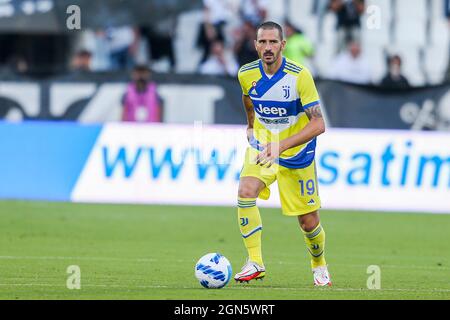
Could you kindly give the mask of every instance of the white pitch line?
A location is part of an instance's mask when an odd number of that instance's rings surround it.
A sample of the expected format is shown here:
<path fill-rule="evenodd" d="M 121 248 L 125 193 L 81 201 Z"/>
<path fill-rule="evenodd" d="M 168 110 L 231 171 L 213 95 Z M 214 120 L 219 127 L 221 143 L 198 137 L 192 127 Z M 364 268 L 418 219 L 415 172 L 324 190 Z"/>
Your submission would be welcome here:
<path fill-rule="evenodd" d="M 0 256 L 0 260 L 81 260 L 104 261 L 123 261 L 146 262 L 154 262 L 158 261 L 157 259 L 147 258 L 129 258 L 131 259 L 124 258 L 102 257 L 77 257 L 55 256 Z"/>
<path fill-rule="evenodd" d="M 333 287 L 335 288 L 323 288 L 322 290 L 338 291 L 349 292 L 377 292 L 390 291 L 413 292 L 450 292 L 450 289 L 418 289 L 396 288 L 390 288 L 386 289 L 374 290 L 359 288 L 339 288 Z M 302 288 L 268 287 L 244 287 L 242 288 L 250 290 L 254 289 L 258 290 L 267 289 L 273 290 L 300 291 L 314 291 L 321 290 L 321 288 Z M 241 288 L 231 287 L 228 289 L 243 289 Z"/>
<path fill-rule="evenodd" d="M 415 292 L 438 293 L 450 293 L 450 289 L 419 289 L 397 288 L 390 288 L 377 290 L 373 290 L 360 288 L 324 288 L 323 292 L 327 291 L 350 292 L 382 292 L 386 291 L 391 292 Z M 132 287 L 124 285 L 116 285 L 112 284 L 108 285 L 104 284 L 85 284 L 80 287 L 119 288 L 125 288 L 129 290 L 134 288 L 145 289 L 190 289 L 194 290 L 201 289 L 200 287 L 174 287 L 162 285 L 137 285 Z M 241 287 L 228 287 L 224 290 L 267 290 L 290 291 L 305 291 L 309 292 L 312 291 L 319 292 L 320 288 L 300 288 L 278 287 L 249 287 L 243 286 Z M 0 286 L 5 287 L 9 286 L 16 287 L 51 287 L 65 289 L 67 288 L 62 285 L 47 284 L 43 283 L 19 284 L 8 284 L 0 283 Z"/>
<path fill-rule="evenodd" d="M 384 268 L 405 269 L 413 269 L 434 270 L 439 269 L 444 270 L 450 270 L 450 267 L 442 266 L 423 266 L 405 265 L 403 266 L 399 265 L 379 264 L 380 268 Z M 366 268 L 370 265 L 356 264 L 334 264 L 334 265 L 338 266 L 359 267 Z"/>
<path fill-rule="evenodd" d="M 58 256 L 0 256 L 0 260 L 74 260 L 97 261 L 117 261 L 140 262 L 151 262 L 166 261 L 166 260 L 151 258 L 125 258 L 103 257 L 80 257 Z M 381 264 L 380 267 L 385 268 L 410 269 L 435 270 L 450 270 L 450 267 L 444 266 L 433 266 L 397 265 Z M 358 264 L 331 264 L 330 267 L 335 266 L 359 267 L 366 268 L 370 265 Z M 266 263 L 270 264 L 289 265 L 298 265 L 298 263 L 289 261 L 286 262 L 282 261 L 270 261 L 270 260 Z M 195 260 L 189 260 L 177 259 L 172 262 L 187 263 L 195 263 Z"/>

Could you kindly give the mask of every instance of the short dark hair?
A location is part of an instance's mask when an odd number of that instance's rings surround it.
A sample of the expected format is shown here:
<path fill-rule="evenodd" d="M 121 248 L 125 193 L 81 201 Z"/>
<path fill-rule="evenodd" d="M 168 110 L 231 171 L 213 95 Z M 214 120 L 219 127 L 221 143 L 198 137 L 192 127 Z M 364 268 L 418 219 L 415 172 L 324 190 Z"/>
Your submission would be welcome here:
<path fill-rule="evenodd" d="M 401 66 L 402 62 L 402 60 L 400 56 L 397 54 L 395 54 L 389 57 L 389 63 L 390 63 L 395 60 L 397 60 Z"/>
<path fill-rule="evenodd" d="M 266 30 L 277 29 L 279 32 L 281 40 L 283 40 L 284 39 L 283 30 L 282 26 L 275 22 L 271 21 L 268 21 L 264 22 L 258 26 L 256 31 L 259 32 L 260 29 Z"/>

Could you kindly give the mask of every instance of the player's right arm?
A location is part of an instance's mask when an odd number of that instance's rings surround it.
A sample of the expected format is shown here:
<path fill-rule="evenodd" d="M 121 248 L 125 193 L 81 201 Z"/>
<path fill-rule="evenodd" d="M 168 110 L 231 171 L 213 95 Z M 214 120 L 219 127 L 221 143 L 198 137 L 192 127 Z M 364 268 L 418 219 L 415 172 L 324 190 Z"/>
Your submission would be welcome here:
<path fill-rule="evenodd" d="M 253 103 L 249 96 L 243 94 L 242 99 L 247 118 L 247 139 L 250 141 L 253 136 L 253 128 L 255 116 L 255 113 Z"/>
<path fill-rule="evenodd" d="M 250 97 L 249 96 L 249 79 L 245 79 L 244 72 L 242 72 L 242 69 L 246 67 L 244 66 L 239 70 L 238 75 L 238 80 L 242 90 L 242 100 L 244 108 L 246 113 L 247 121 L 247 138 L 249 142 L 253 136 L 253 129 L 255 117 L 255 113 L 253 103 Z"/>

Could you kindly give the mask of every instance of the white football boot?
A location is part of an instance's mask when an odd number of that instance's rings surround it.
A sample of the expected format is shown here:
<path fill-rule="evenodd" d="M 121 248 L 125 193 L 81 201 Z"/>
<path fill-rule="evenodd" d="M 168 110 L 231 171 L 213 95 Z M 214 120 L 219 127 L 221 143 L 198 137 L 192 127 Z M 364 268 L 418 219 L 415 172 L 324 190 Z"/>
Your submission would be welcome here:
<path fill-rule="evenodd" d="M 312 269 L 313 274 L 314 278 L 314 285 L 317 286 L 332 286 L 331 278 L 327 268 L 327 266 L 321 266 Z"/>
<path fill-rule="evenodd" d="M 247 259 L 247 260 L 246 264 L 242 267 L 241 271 L 235 275 L 234 279 L 238 282 L 247 282 L 247 283 L 251 280 L 255 279 L 256 280 L 264 278 L 265 274 L 265 267 Z"/>

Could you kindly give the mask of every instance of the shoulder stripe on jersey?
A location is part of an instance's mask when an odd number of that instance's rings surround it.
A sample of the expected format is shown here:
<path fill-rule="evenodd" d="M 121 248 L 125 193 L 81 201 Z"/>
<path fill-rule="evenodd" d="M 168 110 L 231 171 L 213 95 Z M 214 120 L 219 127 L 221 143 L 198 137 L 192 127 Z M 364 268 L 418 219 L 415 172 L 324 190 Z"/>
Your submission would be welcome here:
<path fill-rule="evenodd" d="M 247 64 L 244 65 L 240 68 L 243 69 L 252 68 L 259 65 L 259 61 L 257 61 Z"/>
<path fill-rule="evenodd" d="M 299 72 L 303 70 L 304 69 L 295 66 L 291 64 L 286 64 L 286 67 L 288 67 L 292 69 L 297 70 Z"/>
<path fill-rule="evenodd" d="M 290 66 L 286 65 L 285 67 L 295 71 L 299 72 L 302 71 L 296 68 L 294 68 Z"/>
<path fill-rule="evenodd" d="M 257 64 L 253 64 L 251 65 L 245 65 L 240 69 L 244 69 L 256 67 L 259 65 Z"/>
<path fill-rule="evenodd" d="M 286 70 L 288 70 L 294 73 L 299 74 L 300 72 L 300 71 L 292 69 L 291 68 L 286 66 L 285 69 Z"/>
<path fill-rule="evenodd" d="M 252 65 L 256 64 L 260 64 L 259 63 L 260 60 L 256 60 L 254 61 L 243 65 L 243 67 Z"/>
<path fill-rule="evenodd" d="M 259 68 L 259 67 L 257 64 L 256 66 L 244 68 L 241 68 L 239 72 L 243 72 Z"/>
<path fill-rule="evenodd" d="M 293 69 L 297 69 L 295 70 L 301 71 L 302 69 L 302 68 L 295 65 L 291 63 L 286 63 L 286 66 L 288 66 L 292 68 Z"/>
<path fill-rule="evenodd" d="M 301 69 L 301 66 L 296 64 L 296 63 L 288 61 L 286 63 L 290 65 L 294 66 Z"/>

